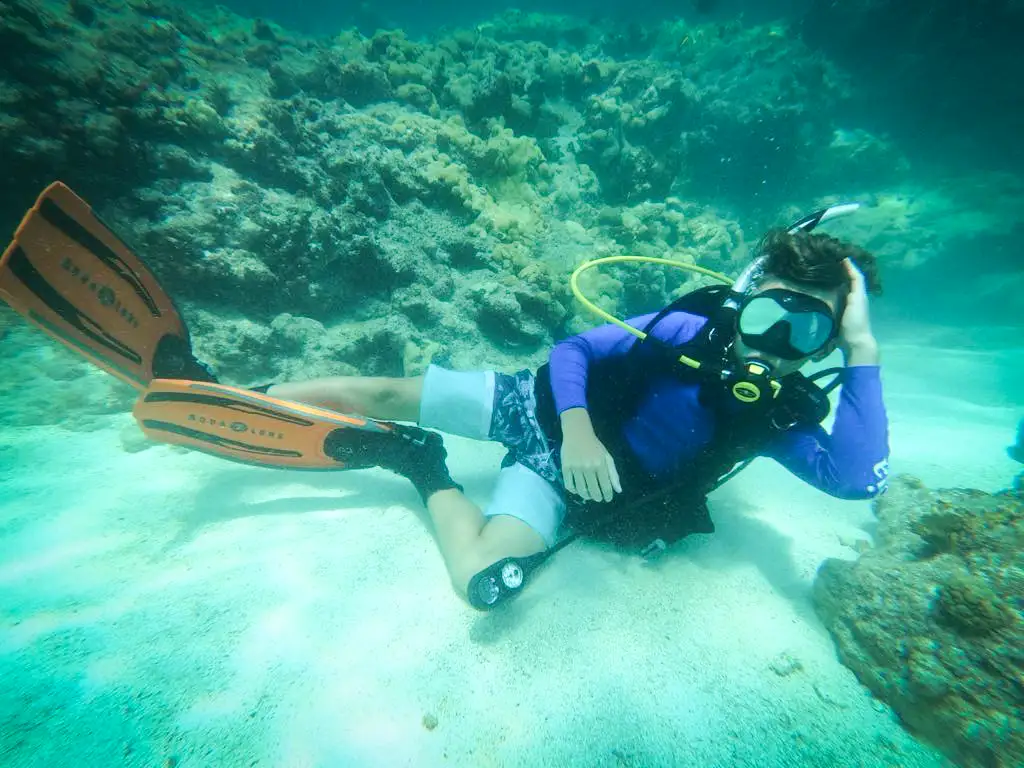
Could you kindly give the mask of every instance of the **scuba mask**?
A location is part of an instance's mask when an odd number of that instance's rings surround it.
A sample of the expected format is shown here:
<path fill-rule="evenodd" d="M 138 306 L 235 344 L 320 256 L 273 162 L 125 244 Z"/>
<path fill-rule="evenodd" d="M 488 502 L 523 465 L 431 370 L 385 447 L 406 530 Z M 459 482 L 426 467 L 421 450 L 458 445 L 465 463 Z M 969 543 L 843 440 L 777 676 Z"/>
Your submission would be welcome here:
<path fill-rule="evenodd" d="M 787 360 L 797 360 L 808 357 L 824 349 L 838 334 L 838 325 L 830 307 L 823 301 L 809 295 L 781 288 L 775 288 L 746 296 L 741 303 L 738 318 L 737 328 L 744 345 Z"/>

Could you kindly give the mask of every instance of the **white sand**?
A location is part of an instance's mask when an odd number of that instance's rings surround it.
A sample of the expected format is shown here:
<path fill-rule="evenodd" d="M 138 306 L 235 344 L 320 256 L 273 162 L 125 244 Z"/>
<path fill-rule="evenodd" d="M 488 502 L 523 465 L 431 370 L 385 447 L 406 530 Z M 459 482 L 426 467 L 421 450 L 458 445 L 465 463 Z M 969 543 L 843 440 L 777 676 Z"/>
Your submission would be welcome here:
<path fill-rule="evenodd" d="M 872 518 L 868 503 L 839 502 L 807 487 L 770 462 L 759 461 L 712 499 L 718 534 L 692 537 L 654 566 L 607 550 L 575 544 L 555 558 L 521 599 L 499 614 L 477 614 L 454 597 L 410 487 L 384 472 L 309 474 L 252 469 L 164 447 L 127 455 L 117 434 L 130 418 L 88 435 L 43 428 L 4 433 L 0 442 L 11 447 L 0 483 L 0 766 L 161 766 L 318 766 L 938 766 L 942 759 L 910 738 L 837 660 L 832 642 L 814 615 L 808 596 L 815 570 L 826 557 L 856 557 L 841 541 L 867 537 Z M 894 337 L 886 350 L 885 382 L 891 419 L 894 472 L 912 472 L 930 484 L 1005 488 L 1017 467 L 1003 453 L 1020 415 L 1022 349 L 982 354 L 937 345 L 922 348 Z M 450 439 L 453 472 L 481 502 L 489 492 L 500 447 Z M 783 676 L 772 670 L 787 655 L 801 667 Z M 422 725 L 427 712 L 438 720 L 432 732 Z"/>

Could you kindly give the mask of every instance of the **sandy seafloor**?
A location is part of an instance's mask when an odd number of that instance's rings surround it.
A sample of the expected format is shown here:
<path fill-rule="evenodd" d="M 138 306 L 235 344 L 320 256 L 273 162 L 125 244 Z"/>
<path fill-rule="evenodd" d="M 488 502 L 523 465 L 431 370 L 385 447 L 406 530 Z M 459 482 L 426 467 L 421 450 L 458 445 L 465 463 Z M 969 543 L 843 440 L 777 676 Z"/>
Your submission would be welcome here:
<path fill-rule="evenodd" d="M 816 567 L 827 557 L 855 558 L 850 542 L 870 535 L 870 504 L 830 499 L 763 459 L 712 497 L 717 535 L 692 537 L 654 566 L 608 550 L 576 544 L 557 556 L 519 601 L 498 614 L 478 614 L 454 597 L 410 486 L 383 472 L 312 474 L 249 468 L 163 446 L 132 454 L 120 448 L 128 414 L 89 434 L 42 427 L 0 434 L 0 619 L 0 766 L 57 766 L 935 766 L 945 764 L 936 753 L 914 741 L 836 658 L 832 641 L 815 616 L 808 596 Z M 931 486 L 1007 487 L 1018 468 L 1003 453 L 1021 413 L 1012 393 L 1024 392 L 1024 349 L 1009 328 L 977 334 L 903 325 L 881 331 L 894 472 L 912 472 Z M 475 499 L 487 500 L 501 448 L 450 438 L 453 472 Z M 986 352 L 966 348 L 980 338 L 1007 344 Z"/>

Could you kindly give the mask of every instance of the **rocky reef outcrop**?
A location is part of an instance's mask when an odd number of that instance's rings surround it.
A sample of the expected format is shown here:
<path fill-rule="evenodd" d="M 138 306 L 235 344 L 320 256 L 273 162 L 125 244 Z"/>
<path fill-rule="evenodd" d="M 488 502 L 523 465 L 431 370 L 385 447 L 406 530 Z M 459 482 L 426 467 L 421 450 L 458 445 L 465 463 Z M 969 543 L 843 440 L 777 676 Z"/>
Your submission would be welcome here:
<path fill-rule="evenodd" d="M 1011 768 L 1024 764 L 1024 495 L 1020 487 L 994 494 L 968 489 L 929 490 L 912 477 L 895 478 L 888 493 L 875 503 L 877 526 L 874 545 L 855 562 L 829 560 L 821 567 L 813 589 L 817 612 L 836 642 L 840 658 L 876 696 L 889 704 L 911 731 L 936 745 L 960 765 L 981 768 Z"/>

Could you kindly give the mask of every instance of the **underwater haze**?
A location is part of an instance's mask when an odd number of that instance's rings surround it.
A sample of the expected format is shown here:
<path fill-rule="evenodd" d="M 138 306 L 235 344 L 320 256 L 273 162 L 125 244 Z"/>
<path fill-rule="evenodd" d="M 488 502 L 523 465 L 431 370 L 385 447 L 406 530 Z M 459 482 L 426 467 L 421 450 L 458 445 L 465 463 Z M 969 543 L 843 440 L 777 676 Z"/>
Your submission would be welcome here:
<path fill-rule="evenodd" d="M 0 429 L 0 766 L 10 767 L 689 766 L 714 767 L 851 766 L 1013 768 L 1024 764 L 1024 135 L 1024 3 L 869 0 L 448 3 L 245 0 L 0 0 L 0 248 Z M 667 488 L 680 498 L 695 484 L 711 515 L 641 549 L 590 534 L 572 494 L 572 417 L 598 425 L 578 466 L 596 474 L 646 435 L 659 458 L 711 426 L 688 461 L 704 475 Z M 741 324 L 756 287 L 700 313 L 688 298 L 741 276 L 766 247 L 761 236 L 812 215 L 817 247 L 875 262 L 884 289 L 859 306 L 857 286 L 791 282 L 760 333 Z M 653 398 L 655 416 L 612 446 L 596 413 L 598 360 L 624 354 L 613 320 L 648 316 L 675 302 L 730 335 L 676 346 L 647 379 L 634 369 L 618 388 Z M 805 469 L 760 446 L 782 411 L 743 410 L 747 397 L 779 408 L 794 385 L 817 410 Z M 833 334 L 805 341 L 803 373 L 838 368 L 827 392 L 739 350 L 792 350 L 824 322 Z M 647 490 L 612 508 L 618 516 L 650 514 L 663 497 Z M 689 388 L 693 424 L 680 419 L 660 376 Z M 867 463 L 868 484 L 846 483 L 842 461 Z M 636 457 L 618 463 L 624 485 L 642 474 Z M 735 413 L 758 413 L 758 433 L 736 426 Z"/>

